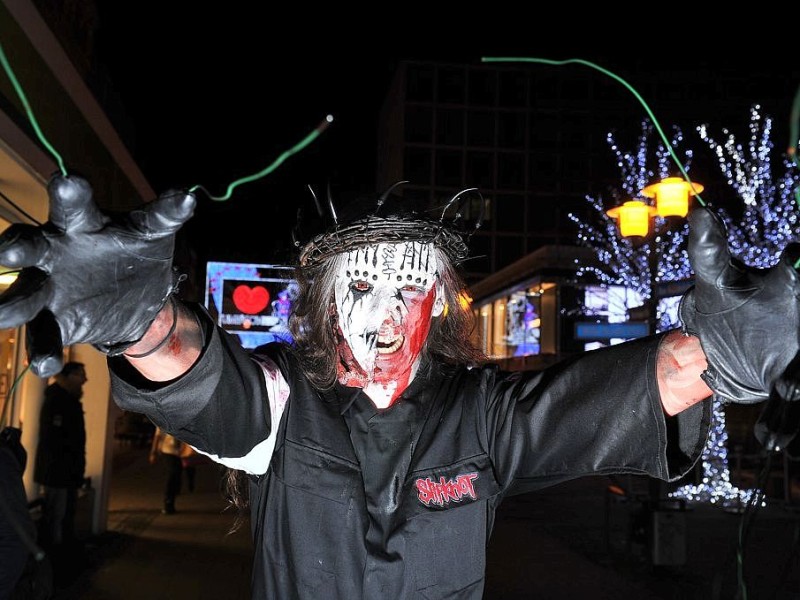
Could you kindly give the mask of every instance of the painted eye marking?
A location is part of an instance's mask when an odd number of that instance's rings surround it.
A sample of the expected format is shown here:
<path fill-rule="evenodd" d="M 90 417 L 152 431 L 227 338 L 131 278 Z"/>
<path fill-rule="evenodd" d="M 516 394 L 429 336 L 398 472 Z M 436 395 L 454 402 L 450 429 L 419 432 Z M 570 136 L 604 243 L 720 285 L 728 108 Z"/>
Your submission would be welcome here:
<path fill-rule="evenodd" d="M 403 293 L 409 294 L 420 293 L 425 293 L 424 287 L 417 285 L 412 284 L 408 284 L 399 289 Z"/>

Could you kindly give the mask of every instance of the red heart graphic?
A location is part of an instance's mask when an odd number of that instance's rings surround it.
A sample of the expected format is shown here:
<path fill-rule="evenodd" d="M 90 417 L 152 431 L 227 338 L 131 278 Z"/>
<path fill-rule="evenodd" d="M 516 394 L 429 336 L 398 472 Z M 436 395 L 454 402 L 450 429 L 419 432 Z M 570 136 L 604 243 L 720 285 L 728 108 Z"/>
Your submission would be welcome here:
<path fill-rule="evenodd" d="M 232 299 L 237 309 L 246 314 L 257 314 L 266 308 L 269 303 L 270 297 L 268 290 L 260 285 L 252 288 L 246 285 L 239 285 L 233 290 Z"/>

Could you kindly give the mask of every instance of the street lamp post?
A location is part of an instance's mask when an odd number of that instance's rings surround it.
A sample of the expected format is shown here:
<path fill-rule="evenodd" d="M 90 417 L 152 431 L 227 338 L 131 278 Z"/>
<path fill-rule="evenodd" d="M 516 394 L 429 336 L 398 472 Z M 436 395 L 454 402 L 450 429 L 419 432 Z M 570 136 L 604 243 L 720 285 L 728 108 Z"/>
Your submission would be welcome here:
<path fill-rule="evenodd" d="M 655 334 L 658 329 L 658 268 L 659 262 L 658 241 L 653 230 L 652 222 L 655 216 L 663 217 L 667 222 L 664 232 L 672 226 L 671 220 L 685 217 L 688 213 L 690 196 L 703 192 L 704 186 L 695 182 L 690 182 L 679 177 L 667 177 L 658 182 L 647 186 L 641 192 L 642 197 L 654 199 L 654 206 L 642 200 L 630 200 L 607 211 L 608 216 L 617 221 L 621 235 L 634 240 L 638 240 L 640 245 L 645 247 L 649 272 L 649 296 L 642 307 L 643 317 L 647 321 L 650 333 Z"/>
<path fill-rule="evenodd" d="M 616 219 L 622 236 L 629 238 L 647 253 L 648 279 L 648 296 L 640 310 L 648 325 L 649 334 L 656 334 L 659 329 L 658 309 L 659 299 L 658 289 L 659 275 L 659 233 L 666 233 L 678 218 L 683 218 L 688 214 L 689 196 L 702 192 L 702 185 L 685 181 L 677 177 L 668 177 L 659 182 L 645 187 L 641 193 L 643 197 L 654 199 L 654 206 L 640 200 L 630 200 L 606 212 L 610 217 Z M 676 512 L 675 506 L 664 510 L 663 499 L 663 481 L 651 477 L 648 481 L 648 500 L 644 508 L 647 518 L 652 564 L 681 564 L 685 559 L 685 535 L 676 534 L 685 524 L 682 500 Z M 658 233 L 651 224 L 656 215 L 664 219 L 665 227 Z M 672 535 L 659 535 L 663 531 L 670 530 Z"/>

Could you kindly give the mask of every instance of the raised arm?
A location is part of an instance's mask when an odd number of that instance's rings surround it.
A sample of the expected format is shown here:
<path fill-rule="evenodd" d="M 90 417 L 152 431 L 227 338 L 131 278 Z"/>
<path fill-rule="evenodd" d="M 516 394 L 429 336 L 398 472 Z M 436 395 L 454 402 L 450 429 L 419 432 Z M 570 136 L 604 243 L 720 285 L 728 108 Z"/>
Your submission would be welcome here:
<path fill-rule="evenodd" d="M 158 382 L 170 381 L 177 378 L 188 371 L 200 355 L 203 341 L 200 326 L 193 313 L 174 297 L 170 297 L 169 301 L 160 311 L 142 338 L 124 351 L 122 355 L 148 380 Z"/>
<path fill-rule="evenodd" d="M 692 212 L 689 217 L 690 228 L 688 252 L 695 275 L 695 284 L 682 299 L 680 309 L 683 331 L 669 333 L 660 345 L 657 361 L 657 376 L 662 403 L 667 414 L 674 415 L 714 392 L 727 401 L 741 403 L 756 403 L 767 399 L 773 387 L 800 348 L 800 285 L 796 271 L 785 255 L 773 269 L 756 269 L 745 266 L 730 254 L 724 225 L 714 213 L 704 207 Z"/>
<path fill-rule="evenodd" d="M 674 331 L 667 334 L 662 341 L 657 352 L 656 369 L 658 386 L 662 405 L 667 416 L 673 416 L 712 395 L 712 391 L 701 377 L 709 366 L 698 337 L 686 335 L 679 331 Z"/>
<path fill-rule="evenodd" d="M 146 333 L 156 335 L 158 328 L 153 323 L 175 290 L 176 278 L 172 265 L 175 232 L 194 214 L 195 198 L 189 193 L 171 191 L 139 209 L 115 218 L 101 212 L 94 202 L 90 185 L 80 177 L 56 175 L 48 184 L 50 211 L 48 222 L 38 227 L 21 224 L 12 225 L 0 237 L 0 264 L 21 269 L 18 278 L 0 298 L 0 329 L 28 324 L 26 345 L 32 371 L 45 378 L 60 371 L 63 346 L 81 343 L 92 344 L 106 354 L 117 355 L 136 345 Z M 177 361 L 172 370 L 177 373 L 181 367 Z"/>

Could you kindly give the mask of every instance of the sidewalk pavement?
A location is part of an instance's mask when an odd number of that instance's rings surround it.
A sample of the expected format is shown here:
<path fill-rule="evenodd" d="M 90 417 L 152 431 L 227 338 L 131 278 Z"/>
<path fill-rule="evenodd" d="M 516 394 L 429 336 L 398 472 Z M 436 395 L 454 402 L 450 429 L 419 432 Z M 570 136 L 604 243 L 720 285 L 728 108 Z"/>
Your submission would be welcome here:
<path fill-rule="evenodd" d="M 742 576 L 747 594 L 742 595 L 737 553 L 742 516 L 707 504 L 689 505 L 684 512 L 669 511 L 662 515 L 669 536 L 655 545 L 643 534 L 649 513 L 638 502 L 607 492 L 612 479 L 594 476 L 506 500 L 499 512 L 488 551 L 486 600 L 570 599 L 703 600 L 800 600 L 800 513 L 773 499 L 751 519 L 744 551 Z M 249 600 L 251 550 L 249 522 L 234 534 L 227 534 L 233 520 L 219 491 L 220 470 L 214 465 L 198 467 L 196 491 L 178 496 L 176 515 L 161 515 L 163 469 L 147 464 L 147 449 L 119 447 L 115 460 L 109 508 L 109 532 L 86 542 L 82 569 L 60 587 L 52 600 Z M 653 566 L 652 549 L 659 548 L 659 564 Z M 442 552 L 457 552 L 458 548 L 443 548 Z M 686 560 L 675 560 L 683 551 Z"/>
<path fill-rule="evenodd" d="M 83 569 L 59 585 L 53 600 L 190 600 L 249 600 L 251 551 L 249 522 L 245 522 L 236 533 L 228 534 L 234 521 L 220 490 L 221 469 L 215 463 L 196 467 L 195 491 L 189 492 L 184 478 L 182 492 L 176 500 L 177 514 L 162 514 L 165 473 L 163 464 L 150 465 L 147 460 L 149 448 L 116 446 L 109 502 L 108 532 L 85 541 Z"/>

